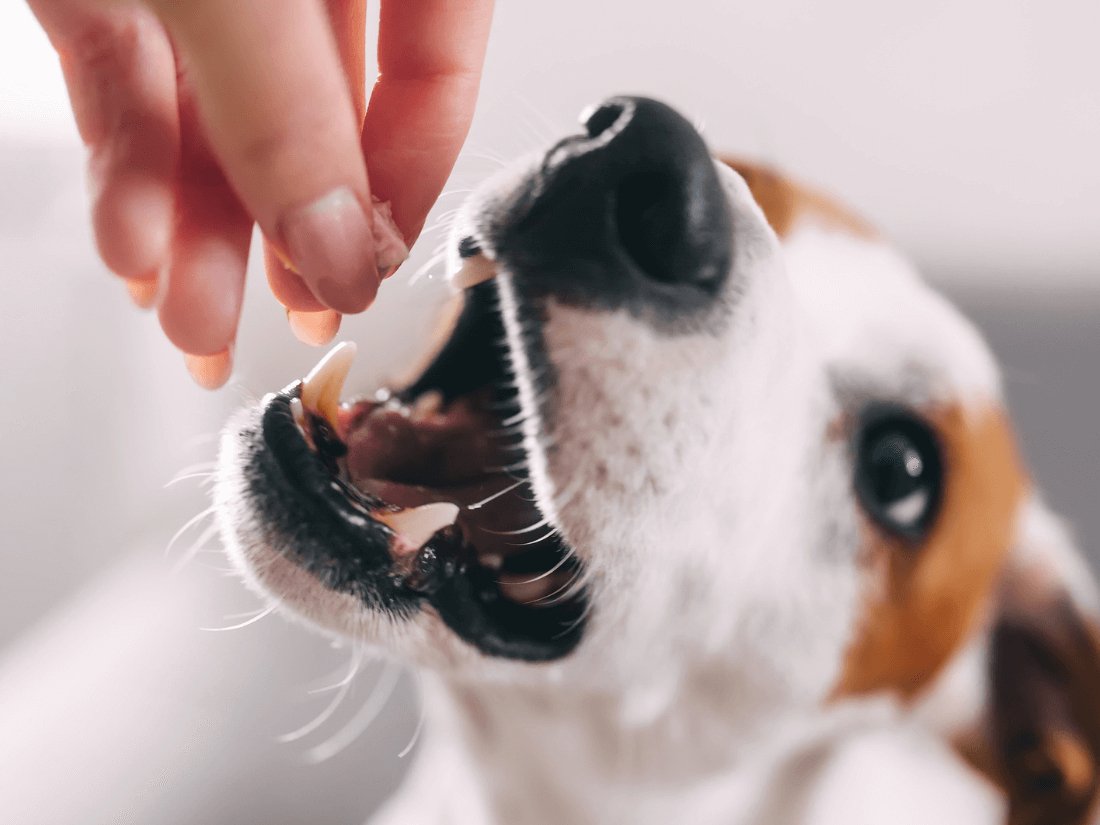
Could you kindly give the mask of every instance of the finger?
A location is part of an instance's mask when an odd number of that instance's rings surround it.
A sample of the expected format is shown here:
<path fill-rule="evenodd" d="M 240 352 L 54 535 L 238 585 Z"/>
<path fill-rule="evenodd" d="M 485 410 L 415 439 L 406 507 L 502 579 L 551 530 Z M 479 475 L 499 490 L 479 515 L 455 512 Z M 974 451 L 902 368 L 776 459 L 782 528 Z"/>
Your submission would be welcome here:
<path fill-rule="evenodd" d="M 330 308 L 352 312 L 363 310 L 373 298 L 378 284 L 370 217 L 370 197 L 354 111 L 324 10 L 316 0 L 188 0 L 150 0 L 185 58 L 205 133 L 233 188 L 270 239 L 282 248 L 317 298 Z"/>
<path fill-rule="evenodd" d="M 89 0 L 31 0 L 31 5 L 58 52 L 79 131 L 89 150 L 89 174 L 94 232 L 100 256 L 109 269 L 128 279 L 154 279 L 167 258 L 173 218 L 173 180 L 178 152 L 174 62 L 170 43 L 158 20 L 145 9 L 128 6 L 109 6 Z"/>
<path fill-rule="evenodd" d="M 133 303 L 140 309 L 146 310 L 153 308 L 156 304 L 160 284 L 158 280 L 138 279 L 128 279 L 124 281 L 128 293 Z"/>
<path fill-rule="evenodd" d="M 325 5 L 356 115 L 356 121 L 360 126 L 365 109 L 365 21 L 366 13 L 364 0 L 328 0 Z M 265 269 L 270 287 L 274 295 L 287 309 L 313 314 L 324 309 L 324 305 L 317 300 L 284 255 L 265 239 L 264 244 Z"/>
<path fill-rule="evenodd" d="M 229 185 L 203 137 L 185 75 L 180 86 L 181 159 L 177 193 L 177 216 L 166 286 L 158 308 L 161 325 L 169 339 L 185 353 L 201 356 L 221 355 L 229 350 L 235 338 L 241 308 L 252 220 Z M 228 364 L 230 355 L 220 360 Z"/>
<path fill-rule="evenodd" d="M 208 356 L 184 354 L 185 365 L 190 375 L 197 384 L 205 389 L 215 390 L 223 386 L 231 378 L 233 363 L 233 350 L 231 346 L 222 352 Z"/>
<path fill-rule="evenodd" d="M 331 342 L 339 331 L 341 320 L 341 314 L 331 310 L 323 310 L 319 312 L 299 312 L 288 309 L 287 314 L 290 327 L 294 335 L 302 342 L 312 346 L 322 346 Z"/>
<path fill-rule="evenodd" d="M 382 0 L 378 54 L 380 78 L 372 90 L 363 131 L 363 146 L 373 191 L 379 199 L 391 201 L 395 221 L 409 243 L 419 234 L 428 212 L 445 184 L 469 128 L 478 92 L 492 12 L 493 0 L 470 0 L 461 3 L 450 0 Z"/>
<path fill-rule="evenodd" d="M 365 87 L 366 83 L 366 5 L 365 0 L 326 0 L 325 4 L 332 33 L 337 46 L 340 61 L 346 76 L 350 95 L 356 115 L 357 123 L 361 126 L 366 107 Z"/>

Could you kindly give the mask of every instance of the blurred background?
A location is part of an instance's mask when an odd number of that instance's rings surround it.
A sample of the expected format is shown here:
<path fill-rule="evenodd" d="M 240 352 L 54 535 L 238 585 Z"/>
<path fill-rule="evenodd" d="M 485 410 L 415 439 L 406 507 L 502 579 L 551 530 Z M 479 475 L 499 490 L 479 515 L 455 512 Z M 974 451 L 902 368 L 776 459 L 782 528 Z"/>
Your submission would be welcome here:
<path fill-rule="evenodd" d="M 412 679 L 374 663 L 353 681 L 337 711 L 288 743 L 278 739 L 323 714 L 347 672 L 349 653 L 273 615 L 248 623 L 262 606 L 229 575 L 208 528 L 203 477 L 215 453 L 215 433 L 232 409 L 304 373 L 321 354 L 296 343 L 254 267 L 233 385 L 214 395 L 194 388 L 151 317 L 138 314 L 95 256 L 88 226 L 80 149 L 54 54 L 22 2 L 0 4 L 0 254 L 8 267 L 0 316 L 0 455 L 0 821 L 16 823 L 361 823 L 401 777 L 419 721 Z M 362 352 L 352 385 L 376 383 L 408 356 L 446 291 L 430 261 L 448 214 L 471 187 L 507 160 L 570 131 L 582 106 L 615 92 L 661 97 L 696 119 L 713 147 L 769 161 L 843 198 L 882 228 L 982 325 L 999 355 L 1026 454 L 1049 499 L 1074 523 L 1085 549 L 1100 548 L 1100 446 L 1093 427 L 1100 410 L 1100 54 L 1100 5 L 1092 0 L 937 0 L 899 5 L 868 0 L 668 3 L 562 1 L 499 4 L 477 120 L 455 174 L 409 264 L 384 288 L 378 308 L 344 326 Z"/>

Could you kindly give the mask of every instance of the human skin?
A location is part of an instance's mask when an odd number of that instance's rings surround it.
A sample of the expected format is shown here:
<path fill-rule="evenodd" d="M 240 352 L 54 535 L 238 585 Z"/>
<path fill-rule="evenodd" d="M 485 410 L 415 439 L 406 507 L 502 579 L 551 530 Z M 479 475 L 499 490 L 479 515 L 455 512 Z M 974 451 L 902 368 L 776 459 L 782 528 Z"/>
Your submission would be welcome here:
<path fill-rule="evenodd" d="M 252 225 L 263 231 L 268 280 L 275 296 L 287 308 L 291 329 L 306 343 L 323 344 L 337 333 L 341 313 L 361 312 L 373 301 L 380 282 L 376 251 L 413 243 L 444 184 L 468 130 L 478 90 L 492 11 L 492 0 L 381 0 L 377 76 L 367 102 L 365 83 L 365 0 L 28 0 L 60 58 L 79 132 L 88 148 L 92 224 L 104 265 L 124 279 L 135 304 L 156 308 L 164 333 L 183 353 L 192 376 L 206 388 L 221 386 L 230 376 Z M 374 219 L 373 201 L 389 202 L 396 229 Z"/>

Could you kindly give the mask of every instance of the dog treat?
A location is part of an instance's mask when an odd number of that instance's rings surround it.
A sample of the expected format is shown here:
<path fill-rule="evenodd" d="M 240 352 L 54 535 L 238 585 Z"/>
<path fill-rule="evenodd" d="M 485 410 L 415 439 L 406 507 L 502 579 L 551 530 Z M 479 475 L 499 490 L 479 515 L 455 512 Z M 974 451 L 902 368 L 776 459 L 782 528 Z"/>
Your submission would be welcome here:
<path fill-rule="evenodd" d="M 352 342 L 345 341 L 334 347 L 309 373 L 302 381 L 301 404 L 307 410 L 324 418 L 336 433 L 340 433 L 339 420 L 339 412 L 343 387 L 357 351 L 356 345 Z"/>
<path fill-rule="evenodd" d="M 409 250 L 393 218 L 391 205 L 372 196 L 373 214 L 373 238 L 375 246 L 376 263 L 381 278 L 389 277 L 408 257 Z"/>
<path fill-rule="evenodd" d="M 461 268 L 451 276 L 451 283 L 458 289 L 467 289 L 494 278 L 497 273 L 495 262 L 483 255 L 479 254 L 465 259 Z"/>

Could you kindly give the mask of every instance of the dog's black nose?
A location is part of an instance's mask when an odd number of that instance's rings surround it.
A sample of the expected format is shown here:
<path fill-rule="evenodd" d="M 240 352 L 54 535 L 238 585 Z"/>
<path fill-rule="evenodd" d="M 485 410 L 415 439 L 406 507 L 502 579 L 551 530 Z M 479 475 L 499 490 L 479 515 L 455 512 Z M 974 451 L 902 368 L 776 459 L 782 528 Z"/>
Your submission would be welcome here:
<path fill-rule="evenodd" d="M 506 226 L 496 240 L 498 256 L 518 276 L 566 300 L 596 306 L 664 305 L 670 312 L 710 302 L 724 282 L 730 267 L 733 243 L 730 208 L 714 162 L 698 132 L 682 116 L 661 102 L 639 97 L 615 97 L 589 110 L 583 118 L 585 133 L 564 139 L 550 150 Z"/>

